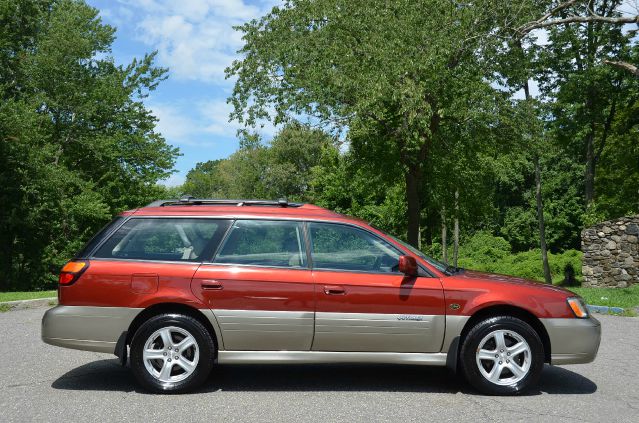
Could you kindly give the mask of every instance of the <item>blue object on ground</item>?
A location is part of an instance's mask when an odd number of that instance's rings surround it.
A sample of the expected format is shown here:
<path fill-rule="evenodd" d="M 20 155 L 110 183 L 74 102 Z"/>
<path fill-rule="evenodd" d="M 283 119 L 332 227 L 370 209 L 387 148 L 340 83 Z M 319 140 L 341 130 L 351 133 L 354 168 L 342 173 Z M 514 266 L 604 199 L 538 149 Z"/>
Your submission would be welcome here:
<path fill-rule="evenodd" d="M 587 305 L 588 308 L 591 313 L 595 313 L 608 314 L 612 313 L 617 314 L 621 314 L 625 311 L 623 308 L 617 307 L 602 306 L 594 305 Z"/>

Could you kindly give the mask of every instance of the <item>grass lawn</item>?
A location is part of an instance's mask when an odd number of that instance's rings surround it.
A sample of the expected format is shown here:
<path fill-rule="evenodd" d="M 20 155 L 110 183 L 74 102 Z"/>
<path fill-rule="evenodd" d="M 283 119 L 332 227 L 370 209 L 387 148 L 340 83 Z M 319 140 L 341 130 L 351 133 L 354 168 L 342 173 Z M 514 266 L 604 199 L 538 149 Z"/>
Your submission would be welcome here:
<path fill-rule="evenodd" d="M 37 299 L 42 298 L 57 297 L 57 291 L 52 290 L 50 291 L 21 292 L 0 292 L 0 302 L 13 301 L 18 300 L 22 300 Z"/>
<path fill-rule="evenodd" d="M 625 309 L 639 307 L 639 284 L 636 284 L 628 288 L 587 288 L 581 287 L 577 288 L 570 287 L 569 289 L 584 298 L 587 303 L 591 305 L 610 306 L 626 308 Z"/>

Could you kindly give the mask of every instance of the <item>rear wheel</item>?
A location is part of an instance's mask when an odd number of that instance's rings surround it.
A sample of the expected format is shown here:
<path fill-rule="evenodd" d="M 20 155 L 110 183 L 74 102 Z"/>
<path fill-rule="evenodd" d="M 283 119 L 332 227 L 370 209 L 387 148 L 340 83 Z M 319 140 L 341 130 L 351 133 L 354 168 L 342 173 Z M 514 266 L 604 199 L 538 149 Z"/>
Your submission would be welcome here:
<path fill-rule="evenodd" d="M 141 325 L 135 334 L 131 343 L 131 368 L 138 382 L 147 390 L 159 393 L 181 393 L 189 391 L 198 387 L 206 380 L 212 368 L 215 346 L 210 334 L 206 328 L 197 320 L 189 316 L 168 314 L 153 317 Z"/>
<path fill-rule="evenodd" d="M 472 328 L 463 341 L 460 354 L 460 363 L 464 374 L 469 383 L 479 391 L 486 394 L 501 395 L 514 395 L 525 391 L 536 385 L 542 372 L 544 361 L 544 354 L 543 345 L 536 331 L 525 321 L 509 316 L 500 316 L 486 319 L 478 323 Z"/>

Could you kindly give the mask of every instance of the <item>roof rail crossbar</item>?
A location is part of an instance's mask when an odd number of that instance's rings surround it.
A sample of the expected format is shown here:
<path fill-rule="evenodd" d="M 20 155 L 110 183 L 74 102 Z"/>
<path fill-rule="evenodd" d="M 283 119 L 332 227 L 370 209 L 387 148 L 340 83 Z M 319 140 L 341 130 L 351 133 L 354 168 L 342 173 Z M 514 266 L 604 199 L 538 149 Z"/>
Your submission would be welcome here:
<path fill-rule="evenodd" d="M 276 201 L 268 200 L 243 200 L 221 199 L 201 199 L 190 196 L 184 196 L 179 199 L 163 200 L 158 200 L 151 203 L 145 207 L 185 206 L 183 205 L 226 205 L 243 207 L 241 206 L 258 206 L 289 207 L 301 207 L 304 203 L 293 203 L 284 198 L 282 198 Z"/>

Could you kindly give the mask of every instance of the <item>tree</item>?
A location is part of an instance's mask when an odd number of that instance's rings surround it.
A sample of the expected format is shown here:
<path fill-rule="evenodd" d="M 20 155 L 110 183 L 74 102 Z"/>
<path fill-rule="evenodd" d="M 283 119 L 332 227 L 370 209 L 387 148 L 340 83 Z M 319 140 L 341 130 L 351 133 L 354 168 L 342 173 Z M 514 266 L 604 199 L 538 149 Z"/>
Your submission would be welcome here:
<path fill-rule="evenodd" d="M 192 195 L 197 198 L 220 198 L 225 196 L 225 187 L 219 173 L 219 167 L 223 160 L 211 160 L 204 162 L 197 163 L 195 168 L 189 170 L 186 176 L 185 182 L 180 189 L 184 194 Z"/>
<path fill-rule="evenodd" d="M 619 110 L 620 104 L 628 95 L 629 80 L 635 79 L 630 73 L 616 67 L 608 66 L 607 62 L 631 62 L 632 40 L 637 31 L 624 31 L 623 23 L 639 23 L 639 17 L 623 15 L 620 10 L 623 0 L 561 2 L 536 22 L 523 27 L 522 32 L 537 27 L 548 28 L 549 45 L 541 50 L 539 79 L 541 91 L 552 104 L 552 113 L 555 132 L 561 144 L 584 164 L 584 202 L 586 207 L 592 206 L 596 198 L 595 184 L 597 169 L 611 133 L 611 126 Z"/>
<path fill-rule="evenodd" d="M 282 128 L 268 144 L 264 144 L 258 135 L 245 132 L 240 132 L 240 149 L 226 159 L 209 161 L 197 164 L 195 168 L 188 172 L 186 180 L 181 190 L 185 193 L 199 197 L 263 198 L 268 199 L 286 198 L 297 201 L 308 201 L 313 167 L 318 165 L 325 149 L 335 148 L 331 137 L 322 131 L 297 122 L 291 122 Z"/>
<path fill-rule="evenodd" d="M 500 9 L 496 2 L 475 2 L 462 5 L 443 0 L 427 2 L 397 1 L 292 0 L 274 9 L 264 17 L 241 26 L 245 45 L 240 51 L 243 57 L 227 69 L 227 76 L 238 78 L 230 100 L 234 107 L 233 118 L 251 125 L 263 117 L 281 122 L 296 114 L 305 114 L 333 128 L 348 128 L 349 141 L 360 140 L 360 151 L 370 149 L 381 152 L 376 158 L 386 163 L 391 159 L 393 169 L 401 168 L 407 208 L 407 238 L 412 245 L 418 244 L 424 180 L 424 166 L 430 159 L 433 145 L 439 142 L 440 128 L 450 122 L 462 122 L 475 119 L 478 108 L 489 114 L 495 93 L 489 81 L 491 63 L 478 53 L 484 49 L 496 15 Z"/>
<path fill-rule="evenodd" d="M 170 175 L 177 153 L 154 129 L 156 121 L 141 100 L 164 79 L 166 70 L 153 66 L 154 54 L 150 54 L 125 66 L 117 66 L 109 56 L 115 29 L 101 23 L 97 11 L 78 0 L 28 0 L 22 1 L 0 0 L 0 61 L 2 68 L 0 76 L 0 184 L 3 188 L 0 194 L 0 289 L 41 287 L 55 278 L 53 274 L 65 260 L 69 259 L 88 237 L 118 211 L 139 206 L 158 196 L 161 191 L 155 182 Z"/>

